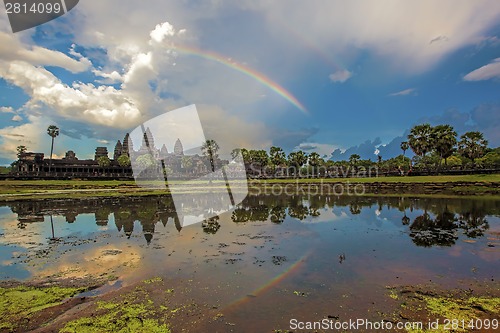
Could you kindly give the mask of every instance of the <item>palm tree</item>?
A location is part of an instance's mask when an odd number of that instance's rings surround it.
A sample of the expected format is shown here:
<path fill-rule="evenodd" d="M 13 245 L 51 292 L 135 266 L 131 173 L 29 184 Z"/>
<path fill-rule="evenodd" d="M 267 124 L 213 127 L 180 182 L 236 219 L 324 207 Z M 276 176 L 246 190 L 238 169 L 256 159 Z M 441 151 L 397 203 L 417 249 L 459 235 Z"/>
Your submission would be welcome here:
<path fill-rule="evenodd" d="M 424 124 L 420 125 L 417 125 L 412 128 L 408 137 L 408 143 L 410 147 L 417 156 L 424 158 L 427 153 L 432 150 L 433 146 L 432 133 L 432 128 L 430 124 Z"/>
<path fill-rule="evenodd" d="M 218 156 L 217 152 L 220 148 L 216 141 L 212 139 L 211 139 L 204 141 L 201 147 L 201 148 L 203 155 L 207 157 L 210 161 L 212 172 L 215 172 L 215 161 L 217 160 Z"/>
<path fill-rule="evenodd" d="M 360 160 L 360 155 L 356 154 L 352 154 L 349 158 L 349 162 L 353 167 L 355 171 L 357 168 L 357 166 Z"/>
<path fill-rule="evenodd" d="M 482 157 L 484 154 L 488 144 L 488 141 L 484 139 L 483 133 L 479 132 L 474 132 L 470 131 L 472 132 L 467 132 L 461 136 L 461 140 L 458 144 L 458 149 L 461 155 L 468 158 L 472 161 L 473 167 L 475 166 L 475 159 Z"/>
<path fill-rule="evenodd" d="M 302 151 L 298 150 L 300 151 L 295 151 L 290 153 L 288 156 L 289 165 L 295 167 L 294 174 L 296 176 L 297 176 L 300 169 L 305 163 L 307 163 L 308 158 L 307 154 Z"/>
<path fill-rule="evenodd" d="M 400 148 L 401 148 L 403 152 L 403 156 L 405 156 L 406 149 L 407 150 L 409 149 L 409 145 L 407 141 L 402 141 L 404 142 L 401 142 Z"/>
<path fill-rule="evenodd" d="M 451 156 L 454 152 L 454 148 L 457 142 L 456 137 L 457 133 L 454 130 L 452 126 L 448 125 L 439 125 L 433 128 L 433 141 L 435 145 L 435 149 L 440 157 L 440 159 L 445 161 L 445 166 L 447 163 L 447 158 Z"/>
<path fill-rule="evenodd" d="M 286 162 L 286 158 L 285 153 L 282 148 L 274 146 L 272 146 L 269 153 L 272 165 L 275 167 L 280 166 Z"/>
<path fill-rule="evenodd" d="M 59 134 L 59 129 L 58 127 L 54 125 L 50 125 L 47 129 L 47 133 L 51 138 L 51 150 L 50 155 L 49 172 L 50 174 L 52 162 L 53 149 L 55 136 L 56 138 Z"/>
<path fill-rule="evenodd" d="M 316 174 L 316 171 L 321 162 L 321 158 L 319 154 L 315 152 L 312 152 L 309 156 L 309 165 L 311 165 L 313 173 L 313 178 Z"/>
<path fill-rule="evenodd" d="M 431 151 L 434 147 L 433 136 L 433 129 L 430 124 L 426 123 L 426 124 L 417 125 L 412 128 L 408 137 L 408 143 L 413 152 L 418 156 L 422 158 L 422 160 L 425 165 L 427 170 L 429 171 L 428 168 L 426 154 Z"/>

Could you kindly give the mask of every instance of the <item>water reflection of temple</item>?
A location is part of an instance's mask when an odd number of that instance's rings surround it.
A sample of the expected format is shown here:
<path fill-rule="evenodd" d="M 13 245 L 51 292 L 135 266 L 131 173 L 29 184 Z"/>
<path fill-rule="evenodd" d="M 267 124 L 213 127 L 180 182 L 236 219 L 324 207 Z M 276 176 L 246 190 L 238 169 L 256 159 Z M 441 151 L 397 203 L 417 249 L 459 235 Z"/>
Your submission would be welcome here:
<path fill-rule="evenodd" d="M 9 203 L 12 212 L 17 214 L 19 228 L 23 228 L 30 223 L 44 222 L 44 216 L 64 216 L 67 223 L 74 223 L 80 214 L 94 215 L 95 224 L 102 227 L 108 226 L 111 220 L 113 220 L 117 230 L 130 239 L 133 234 L 138 223 L 141 227 L 143 236 L 148 244 L 152 241 L 155 231 L 159 223 L 165 227 L 172 225 L 179 233 L 183 228 L 185 216 L 177 214 L 172 198 L 167 196 L 148 198 L 90 199 L 75 201 L 70 200 L 52 201 L 32 201 Z M 199 195 L 189 196 L 190 200 L 185 199 L 184 206 L 185 213 L 195 216 L 206 216 L 207 210 L 203 207 L 209 207 L 214 211 L 222 211 L 226 209 L 225 202 L 226 193 Z M 206 233 L 215 233 L 220 227 L 216 219 L 207 219 L 208 224 L 201 225 Z"/>
<path fill-rule="evenodd" d="M 296 195 L 292 196 L 250 196 L 237 208 L 231 212 L 231 220 L 236 223 L 243 223 L 255 221 L 268 221 L 278 224 L 284 223 L 287 218 L 311 221 L 320 216 L 325 209 L 341 208 L 353 216 L 360 214 L 366 209 L 380 213 L 385 208 L 398 209 L 401 213 L 401 224 L 408 228 L 408 233 L 414 243 L 419 246 L 449 246 L 454 244 L 460 233 L 469 238 L 481 237 L 489 227 L 485 214 L 500 215 L 500 209 L 495 201 L 478 201 L 462 199 L 421 199 L 399 198 L 362 197 L 305 196 Z M 9 203 L 12 211 L 18 215 L 18 227 L 22 228 L 29 224 L 43 222 L 46 215 L 64 216 L 67 223 L 75 223 L 79 214 L 94 214 L 96 225 L 108 227 L 111 217 L 118 231 L 128 237 L 132 237 L 137 222 L 141 226 L 143 235 L 147 243 L 151 242 L 159 223 L 165 227 L 173 225 L 179 232 L 184 224 L 183 216 L 178 216 L 171 198 L 166 196 L 143 198 L 125 198 L 71 201 L 38 201 Z M 202 207 L 211 207 L 214 211 L 227 209 L 224 195 L 210 194 L 208 195 L 193 195 L 186 197 L 184 211 L 193 216 L 208 216 Z M 221 226 L 218 218 L 208 218 L 200 225 L 205 233 L 216 233 Z"/>

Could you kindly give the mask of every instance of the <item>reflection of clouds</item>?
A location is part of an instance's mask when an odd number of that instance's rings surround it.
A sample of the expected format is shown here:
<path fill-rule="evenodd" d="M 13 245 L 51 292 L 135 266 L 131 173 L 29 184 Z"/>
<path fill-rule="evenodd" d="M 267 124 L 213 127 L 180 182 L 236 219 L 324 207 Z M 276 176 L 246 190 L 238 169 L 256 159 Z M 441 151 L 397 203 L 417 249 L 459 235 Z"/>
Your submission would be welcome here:
<path fill-rule="evenodd" d="M 73 251 L 63 252 L 59 257 L 51 258 L 48 264 L 41 267 L 31 265 L 26 267 L 34 276 L 60 276 L 66 278 L 80 278 L 86 276 L 98 277 L 107 274 L 118 274 L 138 264 L 141 257 L 141 249 L 137 246 L 119 246 L 115 245 L 108 245 L 90 248 L 83 251 L 76 246 Z M 108 254 L 118 250 L 122 252 L 115 254 Z"/>
<path fill-rule="evenodd" d="M 326 208 L 324 208 L 319 210 L 320 214 L 319 216 L 312 217 L 308 217 L 304 220 L 301 222 L 309 224 L 319 223 L 332 222 L 341 221 L 349 218 L 349 216 L 346 212 L 346 211 L 341 210 L 337 213 L 332 209 Z"/>
<path fill-rule="evenodd" d="M 18 226 L 17 214 L 13 214 L 2 219 L 2 227 L 1 232 L 3 235 L 0 239 L 0 245 L 5 245 L 10 246 L 14 245 L 28 249 L 36 247 L 45 244 L 47 240 L 44 234 L 47 228 L 41 223 L 33 223 L 27 224 L 25 229 L 19 229 Z"/>

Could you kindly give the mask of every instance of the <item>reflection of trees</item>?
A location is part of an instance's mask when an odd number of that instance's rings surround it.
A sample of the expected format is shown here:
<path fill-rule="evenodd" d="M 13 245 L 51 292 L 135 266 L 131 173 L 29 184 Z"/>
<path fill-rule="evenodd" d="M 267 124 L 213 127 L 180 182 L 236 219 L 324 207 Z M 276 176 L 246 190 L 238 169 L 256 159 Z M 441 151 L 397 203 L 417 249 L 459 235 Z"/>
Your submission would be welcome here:
<path fill-rule="evenodd" d="M 464 234 L 468 237 L 475 238 L 483 236 L 485 231 L 489 229 L 489 225 L 486 219 L 484 214 L 476 211 L 470 211 L 472 212 L 467 212 L 460 215 L 458 219 L 459 227 L 464 230 Z"/>
<path fill-rule="evenodd" d="M 250 215 L 250 210 L 249 210 L 245 208 L 236 208 L 232 213 L 231 220 L 232 218 L 232 221 L 237 223 L 242 222 L 248 222 L 250 219 L 251 213 Z"/>
<path fill-rule="evenodd" d="M 270 196 L 248 196 L 240 206 L 232 212 L 231 219 L 235 222 L 268 221 L 279 224 L 286 220 L 286 215 L 299 220 L 304 220 L 309 216 L 313 218 L 319 216 L 322 209 L 339 207 L 348 208 L 352 215 L 358 214 L 366 207 L 381 210 L 385 207 L 401 211 L 403 225 L 409 225 L 410 235 L 415 244 L 423 246 L 441 245 L 446 246 L 453 245 L 457 238 L 457 231 L 462 230 L 466 237 L 481 237 L 489 227 L 486 215 L 500 215 L 500 206 L 496 200 L 474 200 L 458 198 L 449 199 L 431 198 L 363 197 L 315 195 L 296 195 L 289 195 Z M 167 196 L 143 198 L 116 198 L 51 201 L 28 201 L 8 203 L 12 211 L 18 215 L 18 228 L 28 228 L 31 223 L 44 222 L 44 216 L 65 216 L 67 223 L 76 222 L 78 214 L 94 214 L 96 224 L 110 228 L 109 219 L 112 213 L 117 230 L 129 237 L 134 233 L 134 227 L 140 224 L 146 242 L 151 242 L 159 222 L 165 226 L 169 223 L 180 231 L 183 223 L 177 216 L 172 198 Z M 216 192 L 209 195 L 190 195 L 185 203 L 190 214 L 196 216 L 205 214 L 203 207 L 214 207 L 214 211 L 226 209 L 227 204 L 223 197 Z M 420 210 L 426 212 L 412 221 L 406 213 Z"/>
<path fill-rule="evenodd" d="M 271 222 L 275 223 L 280 224 L 285 220 L 286 216 L 286 212 L 285 208 L 280 206 L 276 206 L 271 209 L 270 218 Z"/>
<path fill-rule="evenodd" d="M 402 224 L 405 225 L 409 225 L 409 224 L 411 220 L 406 214 L 406 209 L 404 212 L 404 216 L 402 218 Z"/>
<path fill-rule="evenodd" d="M 299 220 L 303 220 L 308 216 L 309 212 L 309 208 L 308 208 L 301 203 L 296 206 L 290 206 L 288 210 L 288 213 L 290 217 L 295 218 Z"/>
<path fill-rule="evenodd" d="M 361 207 L 358 202 L 355 201 L 349 205 L 349 209 L 351 213 L 351 214 L 356 215 L 361 213 Z"/>
<path fill-rule="evenodd" d="M 219 216 L 214 216 L 216 217 L 212 217 L 205 220 L 202 224 L 203 231 L 208 234 L 214 234 L 220 229 Z"/>
<path fill-rule="evenodd" d="M 410 226 L 410 236 L 416 245 L 421 246 L 429 247 L 433 245 L 448 246 L 454 245 L 458 238 L 455 233 L 457 226 L 455 223 L 457 220 L 454 214 L 447 211 L 437 215 L 434 219 L 426 212 L 424 214 L 417 217 Z"/>

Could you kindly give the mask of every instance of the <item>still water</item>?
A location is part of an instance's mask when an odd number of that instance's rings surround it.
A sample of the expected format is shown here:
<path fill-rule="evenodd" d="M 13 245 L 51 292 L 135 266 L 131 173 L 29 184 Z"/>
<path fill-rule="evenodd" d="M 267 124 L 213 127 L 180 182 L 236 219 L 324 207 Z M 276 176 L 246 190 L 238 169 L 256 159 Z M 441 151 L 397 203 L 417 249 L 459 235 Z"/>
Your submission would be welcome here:
<path fill-rule="evenodd" d="M 171 199 L 164 197 L 132 198 L 68 201 L 62 200 L 10 203 L 0 208 L 0 279 L 41 279 L 49 277 L 74 278 L 85 276 L 109 276 L 111 287 L 117 288 L 153 277 L 184 278 L 197 279 L 214 289 L 211 295 L 236 323 L 251 320 L 254 326 L 267 330 L 273 327 L 272 321 L 293 318 L 312 320 L 328 315 L 352 317 L 367 313 L 379 302 L 387 285 L 411 285 L 431 282 L 449 288 L 463 285 L 464 281 L 493 281 L 500 276 L 500 201 L 491 199 L 304 196 L 250 196 L 236 209 L 203 223 L 182 227 L 184 218 L 203 218 L 204 212 L 197 207 L 206 207 L 206 201 L 217 202 L 217 194 L 193 196 L 187 209 L 192 216 L 177 217 Z"/>

